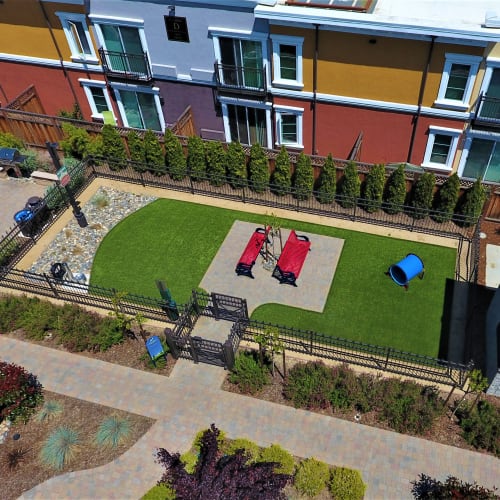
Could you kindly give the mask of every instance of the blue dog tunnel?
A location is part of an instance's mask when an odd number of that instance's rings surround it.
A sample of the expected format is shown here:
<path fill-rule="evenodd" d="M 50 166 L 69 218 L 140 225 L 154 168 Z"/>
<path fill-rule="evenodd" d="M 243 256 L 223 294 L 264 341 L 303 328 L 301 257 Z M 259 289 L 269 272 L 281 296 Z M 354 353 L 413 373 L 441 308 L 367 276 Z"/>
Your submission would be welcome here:
<path fill-rule="evenodd" d="M 403 260 L 389 267 L 389 274 L 395 283 L 401 286 L 407 286 L 410 280 L 416 276 L 422 274 L 424 270 L 424 265 L 421 259 L 417 255 L 410 253 Z"/>

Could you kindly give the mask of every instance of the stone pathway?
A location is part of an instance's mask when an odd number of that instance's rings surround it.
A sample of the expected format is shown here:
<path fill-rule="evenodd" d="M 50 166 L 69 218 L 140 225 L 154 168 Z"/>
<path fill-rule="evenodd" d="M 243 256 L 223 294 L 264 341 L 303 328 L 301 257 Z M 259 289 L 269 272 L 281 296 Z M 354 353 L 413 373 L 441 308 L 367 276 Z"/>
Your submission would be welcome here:
<path fill-rule="evenodd" d="M 500 482 L 500 461 L 493 457 L 313 413 L 222 391 L 220 386 L 226 373 L 222 368 L 179 360 L 173 372 L 168 378 L 0 336 L 0 351 L 4 360 L 17 363 L 36 373 L 44 387 L 48 390 L 158 419 L 151 430 L 116 461 L 93 470 L 74 472 L 55 477 L 25 493 L 22 498 L 39 499 L 89 498 L 110 499 L 138 499 L 160 478 L 161 471 L 151 455 L 156 446 L 183 453 L 188 449 L 196 432 L 214 423 L 231 437 L 246 437 L 263 446 L 278 442 L 295 455 L 305 457 L 313 456 L 328 463 L 359 469 L 368 485 L 366 499 L 411 498 L 410 484 L 421 472 L 442 479 L 449 475 L 455 475 L 467 481 L 475 481 L 488 487 Z M 193 334 L 203 336 L 204 332 L 195 330 Z"/>

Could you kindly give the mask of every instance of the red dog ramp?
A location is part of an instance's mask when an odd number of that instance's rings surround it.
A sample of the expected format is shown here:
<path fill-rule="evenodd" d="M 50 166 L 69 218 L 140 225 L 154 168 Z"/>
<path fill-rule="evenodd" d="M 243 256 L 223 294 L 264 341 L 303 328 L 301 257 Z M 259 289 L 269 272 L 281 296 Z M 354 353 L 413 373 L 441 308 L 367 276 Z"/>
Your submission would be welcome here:
<path fill-rule="evenodd" d="M 250 238 L 239 260 L 235 270 L 237 275 L 244 275 L 254 279 L 252 272 L 252 269 L 266 239 L 270 228 L 257 228 Z"/>
<path fill-rule="evenodd" d="M 293 229 L 288 238 L 275 268 L 273 272 L 272 276 L 279 280 L 280 284 L 289 284 L 295 286 L 307 255 L 310 250 L 311 244 L 308 237 L 304 235 L 298 236 Z"/>

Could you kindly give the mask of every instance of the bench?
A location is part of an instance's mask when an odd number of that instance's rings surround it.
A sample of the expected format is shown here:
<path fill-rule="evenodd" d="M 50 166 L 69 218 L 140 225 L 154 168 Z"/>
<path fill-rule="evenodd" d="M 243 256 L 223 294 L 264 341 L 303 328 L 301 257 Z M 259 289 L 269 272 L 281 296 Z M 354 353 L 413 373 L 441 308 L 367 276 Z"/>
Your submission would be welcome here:
<path fill-rule="evenodd" d="M 280 284 L 289 284 L 297 287 L 296 282 L 299 276 L 307 255 L 310 250 L 311 244 L 308 237 L 304 235 L 297 235 L 295 231 L 292 230 L 286 242 L 282 252 L 274 269 L 272 276 L 279 280 Z"/>
<path fill-rule="evenodd" d="M 250 238 L 242 254 L 241 255 L 237 265 L 235 271 L 238 276 L 243 275 L 247 276 L 253 279 L 252 269 L 258 256 L 262 249 L 263 245 L 267 238 L 270 228 L 257 228 Z"/>
<path fill-rule="evenodd" d="M 43 171 L 33 171 L 31 174 L 31 178 L 37 183 L 44 185 L 50 185 L 59 180 L 56 174 Z"/>

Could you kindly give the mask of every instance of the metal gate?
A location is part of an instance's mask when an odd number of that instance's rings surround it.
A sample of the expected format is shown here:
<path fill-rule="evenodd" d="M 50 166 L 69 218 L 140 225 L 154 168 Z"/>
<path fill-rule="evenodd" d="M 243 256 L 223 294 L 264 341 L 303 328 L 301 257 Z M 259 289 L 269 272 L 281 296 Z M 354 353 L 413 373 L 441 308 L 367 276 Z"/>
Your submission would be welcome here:
<path fill-rule="evenodd" d="M 240 319 L 248 319 L 248 311 L 246 299 L 215 293 L 211 293 L 212 310 L 213 316 L 217 320 L 221 319 L 235 322 Z"/>
<path fill-rule="evenodd" d="M 224 345 L 221 343 L 196 336 L 194 337 L 190 337 L 190 349 L 193 360 L 196 363 L 200 362 L 223 367 L 226 367 L 226 360 L 224 350 Z"/>

